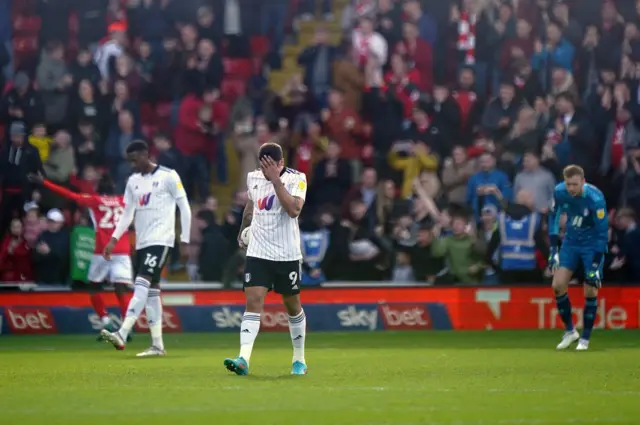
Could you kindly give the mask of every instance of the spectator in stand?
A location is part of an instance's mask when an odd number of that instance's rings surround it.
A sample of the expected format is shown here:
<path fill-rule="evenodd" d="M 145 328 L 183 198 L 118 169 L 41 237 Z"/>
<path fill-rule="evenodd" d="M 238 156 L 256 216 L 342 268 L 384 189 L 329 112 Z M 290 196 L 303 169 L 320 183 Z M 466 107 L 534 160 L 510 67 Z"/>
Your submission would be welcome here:
<path fill-rule="evenodd" d="M 153 47 L 154 56 L 158 57 L 161 50 L 161 44 L 166 34 L 171 31 L 170 24 L 171 26 L 170 17 L 167 11 L 167 2 L 156 0 L 142 0 L 137 4 L 130 2 L 128 13 L 130 30 L 144 40 L 150 43 Z"/>
<path fill-rule="evenodd" d="M 522 60 L 526 60 L 532 56 L 533 50 L 533 40 L 531 34 L 531 25 L 524 19 L 518 19 L 516 26 L 516 37 L 506 38 L 501 45 L 500 56 L 500 70 L 503 75 L 508 75 L 512 72 L 514 62 Z"/>
<path fill-rule="evenodd" d="M 37 149 L 41 160 L 43 163 L 46 162 L 49 156 L 52 142 L 52 138 L 47 135 L 47 126 L 43 123 L 37 123 L 33 126 L 30 137 L 28 138 L 28 142 Z"/>
<path fill-rule="evenodd" d="M 540 166 L 540 156 L 538 151 L 529 151 L 524 154 L 522 162 L 523 166 L 523 170 L 516 175 L 513 190 L 516 195 L 523 190 L 531 194 L 533 198 L 533 206 L 535 211 L 544 213 L 548 212 L 553 200 L 553 196 L 556 184 L 556 181 L 552 173 Z"/>
<path fill-rule="evenodd" d="M 138 58 L 136 68 L 141 80 L 140 99 L 142 103 L 155 103 L 157 97 L 156 92 L 156 86 L 154 83 L 154 77 L 156 73 L 157 66 L 156 56 L 153 55 L 151 43 L 143 41 L 138 44 Z"/>
<path fill-rule="evenodd" d="M 37 69 L 37 76 L 36 81 L 38 90 L 41 94 L 45 110 L 45 121 L 50 131 L 54 132 L 60 129 L 65 128 L 67 119 L 67 112 L 69 101 L 69 89 L 73 83 L 73 78 L 68 72 L 64 59 L 64 47 L 59 41 L 52 41 L 46 46 L 40 62 Z"/>
<path fill-rule="evenodd" d="M 452 5 L 450 17 L 452 38 L 456 43 L 458 54 L 457 66 L 472 66 L 476 75 L 476 91 L 483 99 L 487 94 L 487 85 L 497 46 L 495 46 L 496 38 L 492 25 L 483 9 L 483 2 L 476 0 L 463 0 L 461 7 Z"/>
<path fill-rule="evenodd" d="M 520 106 L 516 101 L 515 96 L 515 87 L 511 81 L 506 80 L 501 83 L 499 91 L 499 96 L 488 104 L 484 112 L 482 119 L 482 126 L 485 130 L 489 131 L 492 137 L 496 138 L 500 138 L 506 135 L 515 122 Z"/>
<path fill-rule="evenodd" d="M 69 181 L 71 175 L 77 171 L 75 161 L 74 150 L 71 144 L 71 136 L 66 130 L 59 130 L 54 136 L 50 154 L 43 167 L 48 179 L 57 184 L 66 185 Z"/>
<path fill-rule="evenodd" d="M 429 116 L 430 120 L 429 131 L 431 134 L 432 149 L 441 159 L 451 155 L 451 141 L 458 139 L 460 134 L 461 120 L 460 110 L 455 100 L 451 95 L 450 91 L 445 85 L 438 83 L 434 88 L 432 100 L 424 110 Z"/>
<path fill-rule="evenodd" d="M 361 120 L 359 115 L 352 109 L 345 105 L 344 98 L 344 94 L 336 89 L 332 89 L 329 94 L 328 102 L 330 108 L 321 110 L 321 119 L 325 127 L 328 137 L 336 141 L 341 146 L 341 157 L 350 161 L 352 168 L 352 172 L 359 177 L 362 168 L 361 157 L 361 145 L 359 136 L 361 131 Z"/>
<path fill-rule="evenodd" d="M 199 274 L 202 280 L 209 282 L 217 282 L 222 281 L 224 269 L 231 252 L 230 247 L 230 243 L 224 236 L 221 226 L 216 223 L 214 213 L 208 210 L 202 210 L 197 213 L 197 219 L 196 223 L 202 234 L 202 241 L 199 254 Z M 235 244 L 235 238 L 231 241 Z"/>
<path fill-rule="evenodd" d="M 454 203 L 462 205 L 467 201 L 467 193 L 468 181 L 471 176 L 475 174 L 476 170 L 475 160 L 469 159 L 465 148 L 461 146 L 455 146 L 452 151 L 452 156 L 448 158 L 444 161 L 444 167 L 442 173 L 442 180 L 445 196 L 450 204 Z"/>
<path fill-rule="evenodd" d="M 44 108 L 40 94 L 31 87 L 31 83 L 29 78 L 25 72 L 18 72 L 15 77 L 14 82 L 14 87 L 3 95 L 1 101 L 0 110 L 1 120 L 7 124 L 8 130 L 14 122 L 21 122 L 29 129 L 33 124 L 44 122 Z"/>
<path fill-rule="evenodd" d="M 394 0 L 378 0 L 377 2 L 376 19 L 378 23 L 378 29 L 380 33 L 385 39 L 390 46 L 394 46 L 402 39 L 402 7 L 399 2 L 395 2 Z"/>
<path fill-rule="evenodd" d="M 424 13 L 419 0 L 406 0 L 403 5 L 405 14 L 408 21 L 414 23 L 418 29 L 420 38 L 429 43 L 431 47 L 436 44 L 438 33 L 437 23 L 428 15 Z"/>
<path fill-rule="evenodd" d="M 31 249 L 25 240 L 23 234 L 23 227 L 22 223 L 18 218 L 11 221 L 9 232 L 0 243 L 0 282 L 29 282 L 33 281 L 33 274 L 31 256 Z"/>
<path fill-rule="evenodd" d="M 630 208 L 623 208 L 617 211 L 615 218 L 615 227 L 623 233 L 618 238 L 619 252 L 613 252 L 618 258 L 618 263 L 623 263 L 619 266 L 626 265 L 629 281 L 637 283 L 640 279 L 640 259 L 637 254 L 640 247 L 640 230 L 637 225 L 636 213 Z M 612 264 L 611 268 L 616 267 Z"/>
<path fill-rule="evenodd" d="M 78 81 L 77 95 L 73 96 L 71 100 L 69 110 L 67 111 L 69 128 L 77 128 L 80 122 L 85 121 L 90 122 L 99 132 L 103 130 L 108 121 L 106 114 L 105 106 L 102 97 L 96 91 L 96 87 L 87 79 L 83 79 Z"/>
<path fill-rule="evenodd" d="M 573 62 L 575 54 L 575 48 L 570 42 L 562 37 L 562 30 L 556 22 L 551 21 L 547 24 L 546 39 L 546 44 L 539 40 L 534 41 L 534 54 L 532 58 L 532 64 L 533 70 L 539 73 L 542 82 L 543 88 L 547 89 L 550 85 L 551 73 L 553 67 L 559 67 L 571 72 L 573 68 Z"/>
<path fill-rule="evenodd" d="M 347 193 L 343 201 L 342 217 L 348 217 L 350 205 L 352 200 L 362 200 L 369 211 L 375 200 L 377 192 L 378 178 L 377 171 L 373 168 L 365 168 L 362 173 L 362 175 L 359 183 L 352 187 Z"/>
<path fill-rule="evenodd" d="M 413 192 L 413 183 L 416 178 L 420 176 L 423 171 L 436 171 L 438 168 L 438 157 L 432 153 L 430 146 L 422 141 L 410 141 L 403 143 L 395 143 L 389 154 L 389 161 L 392 168 L 401 171 L 403 175 L 400 196 L 405 199 L 411 196 Z"/>
<path fill-rule="evenodd" d="M 433 59 L 433 50 L 431 45 L 426 41 L 419 37 L 418 28 L 414 22 L 406 21 L 403 25 L 403 36 L 402 40 L 398 42 L 395 49 L 395 53 L 401 54 L 403 58 L 409 62 L 409 67 L 417 70 L 420 78 L 417 85 L 422 93 L 430 92 L 433 87 L 433 70 L 434 66 Z"/>
<path fill-rule="evenodd" d="M 143 140 L 143 135 L 136 130 L 133 116 L 129 110 L 122 110 L 118 115 L 118 121 L 116 126 L 111 126 L 105 146 L 105 156 L 109 164 L 111 173 L 116 185 L 116 189 L 117 193 L 123 193 L 125 188 L 127 178 L 131 171 L 130 167 L 126 159 L 126 147 L 135 140 Z"/>
<path fill-rule="evenodd" d="M 238 57 L 245 58 L 250 56 L 250 50 L 249 37 L 255 34 L 255 30 L 258 26 L 256 13 L 251 13 L 256 10 L 257 4 L 252 0 L 223 0 L 225 1 L 214 2 L 214 15 L 218 21 L 217 26 L 223 29 L 223 33 L 224 41 L 227 46 L 227 52 L 232 57 Z"/>
<path fill-rule="evenodd" d="M 433 227 L 429 224 L 422 223 L 417 234 L 416 244 L 410 250 L 411 261 L 414 277 L 416 282 L 425 283 L 432 285 L 437 283 L 437 278 L 441 273 L 444 268 L 443 258 L 434 256 L 432 247 L 435 241 Z"/>
<path fill-rule="evenodd" d="M 316 15 L 317 8 L 317 4 L 316 0 L 301 0 L 298 9 L 299 13 L 301 14 L 300 17 L 303 21 L 309 21 L 313 19 Z M 324 17 L 325 21 L 333 21 L 332 6 L 333 0 L 321 0 L 321 12 Z"/>
<path fill-rule="evenodd" d="M 110 75 L 109 86 L 111 91 L 115 91 L 114 85 L 118 81 L 124 81 L 126 85 L 131 98 L 134 99 L 138 99 L 142 84 L 142 80 L 140 75 L 134 65 L 133 59 L 127 54 L 119 55 L 115 60 L 115 66 L 113 71 Z"/>
<path fill-rule="evenodd" d="M 197 186 L 198 193 L 201 199 L 206 199 L 209 195 L 210 187 L 210 171 L 209 162 L 216 151 L 217 139 L 211 135 L 211 128 L 201 119 L 200 110 L 204 106 L 209 108 L 215 122 L 218 116 L 215 109 L 219 98 L 219 90 L 213 86 L 204 90 L 201 97 L 194 94 L 188 94 L 182 101 L 180 105 L 178 123 L 175 129 L 175 147 L 184 155 L 186 173 L 185 178 L 185 188 L 190 199 L 195 199 L 194 190 Z M 224 127 L 216 124 L 219 129 Z"/>
<path fill-rule="evenodd" d="M 324 157 L 316 164 L 313 173 L 313 179 L 309 188 L 309 192 L 311 203 L 309 205 L 321 208 L 327 205 L 335 204 L 335 201 L 344 199 L 351 186 L 352 177 L 352 173 L 349 162 L 347 160 L 340 158 L 341 150 L 340 144 L 335 141 L 330 140 Z"/>
<path fill-rule="evenodd" d="M 628 151 L 640 148 L 640 130 L 634 121 L 631 110 L 637 110 L 638 106 L 630 103 L 630 96 L 629 89 L 624 82 L 620 82 L 615 85 L 613 96 L 608 88 L 603 94 L 601 104 L 602 108 L 598 112 L 599 116 L 601 112 L 606 118 L 606 128 L 603 134 L 605 138 L 600 157 L 599 173 L 603 176 L 611 176 L 613 172 L 619 168 Z"/>
<path fill-rule="evenodd" d="M 552 146 L 556 161 L 560 168 L 563 168 L 571 163 L 579 165 L 589 173 L 594 170 L 593 156 L 593 145 L 594 139 L 593 127 L 588 116 L 584 110 L 576 110 L 576 100 L 572 94 L 566 92 L 559 94 L 556 98 L 555 109 L 556 115 L 549 125 L 553 127 L 548 135 L 546 143 Z"/>
<path fill-rule="evenodd" d="M 51 209 L 47 214 L 47 230 L 41 233 L 33 251 L 33 258 L 35 281 L 40 284 L 64 284 L 68 281 L 69 247 L 69 233 L 63 228 L 64 224 L 64 217 L 60 210 L 56 209 Z"/>
<path fill-rule="evenodd" d="M 38 16 L 41 17 L 40 36 L 40 45 L 44 45 L 48 42 L 54 40 L 58 40 L 64 43 L 69 40 L 69 19 L 72 7 L 72 2 L 68 1 L 60 1 L 56 2 L 44 1 L 38 1 L 36 11 Z M 8 16 L 12 14 L 10 12 Z"/>
<path fill-rule="evenodd" d="M 169 136 L 163 133 L 156 133 L 153 138 L 153 144 L 157 152 L 157 164 L 174 170 L 180 176 L 182 181 L 185 174 L 184 160 L 181 153 L 179 151 L 173 144 Z"/>
<path fill-rule="evenodd" d="M 201 89 L 208 87 L 220 87 L 221 85 L 224 74 L 224 68 L 221 55 L 212 41 L 208 39 L 201 39 L 198 44 L 198 63 L 197 68 L 201 75 Z"/>
<path fill-rule="evenodd" d="M 542 144 L 542 135 L 537 126 L 535 110 L 528 106 L 523 106 L 519 111 L 515 122 L 509 133 L 505 137 L 501 143 L 503 151 L 502 159 L 507 160 L 515 164 L 519 163 L 525 152 L 540 152 Z"/>
<path fill-rule="evenodd" d="M 353 31 L 352 40 L 354 58 L 360 69 L 364 69 L 370 80 L 376 79 L 382 82 L 383 72 L 383 68 L 387 61 L 388 57 L 388 46 L 386 41 L 379 33 L 374 31 L 374 23 L 371 18 L 365 17 L 360 19 L 358 28 Z"/>
<path fill-rule="evenodd" d="M 260 0 L 259 4 L 260 26 L 260 31 L 261 35 L 270 37 L 270 49 L 268 57 L 269 62 L 272 66 L 275 65 L 274 60 L 279 61 L 282 46 L 284 42 L 286 21 L 288 10 L 289 0 Z"/>
<path fill-rule="evenodd" d="M 433 256 L 437 258 L 443 258 L 449 267 L 447 280 L 451 282 L 466 284 L 470 284 L 479 283 L 484 264 L 483 259 L 486 248 L 483 238 L 477 238 L 475 234 L 475 227 L 469 223 L 466 217 L 460 216 L 454 216 L 452 219 L 452 235 L 439 238 L 440 229 L 436 228 L 436 239 L 431 247 Z"/>
<path fill-rule="evenodd" d="M 102 78 L 100 70 L 93 61 L 92 54 L 88 47 L 80 47 L 75 61 L 70 65 L 69 72 L 73 80 L 74 86 L 73 88 L 74 92 L 78 90 L 78 86 L 83 80 L 87 80 L 94 88 L 97 88 Z"/>
<path fill-rule="evenodd" d="M 506 174 L 501 171 L 496 169 L 496 159 L 493 154 L 486 152 L 479 157 L 479 165 L 480 171 L 475 174 L 468 180 L 466 204 L 472 207 L 476 217 L 479 218 L 480 211 L 485 205 L 490 204 L 500 208 L 500 203 L 498 198 L 496 197 L 494 189 L 496 189 L 502 194 L 502 198 L 508 201 L 511 199 L 511 184 Z"/>
<path fill-rule="evenodd" d="M 329 34 L 326 28 L 322 27 L 317 27 L 314 34 L 313 45 L 306 48 L 302 51 L 298 57 L 298 64 L 304 67 L 305 70 L 304 83 L 314 97 L 320 105 L 326 105 L 328 93 L 333 81 L 333 71 L 332 66 L 337 52 L 335 47 L 328 44 L 329 40 Z"/>
<path fill-rule="evenodd" d="M 76 163 L 78 174 L 82 174 L 85 167 L 103 163 L 103 156 L 104 150 L 103 141 L 91 121 L 83 120 L 78 123 L 76 131 L 72 136 L 72 140 L 75 151 Z"/>
<path fill-rule="evenodd" d="M 401 205 L 397 196 L 397 189 L 395 183 L 391 180 L 385 180 L 379 183 L 376 197 L 372 206 L 369 211 L 374 229 L 377 236 L 382 237 L 389 237 L 393 229 L 393 221 L 397 212 Z"/>
<path fill-rule="evenodd" d="M 201 39 L 206 39 L 211 41 L 215 46 L 222 46 L 222 28 L 219 22 L 216 22 L 215 17 L 211 8 L 207 6 L 201 6 L 197 12 L 197 17 L 198 33 Z"/>
<path fill-rule="evenodd" d="M 96 46 L 107 34 L 107 15 L 108 9 L 105 0 L 83 0 L 74 4 L 74 8 L 77 14 L 78 20 L 78 40 L 81 45 Z M 109 5 L 114 4 L 112 0 Z M 122 30 L 126 31 L 126 27 Z"/>
<path fill-rule="evenodd" d="M 126 28 L 120 23 L 114 23 L 109 26 L 109 39 L 97 48 L 94 55 L 94 60 L 99 69 L 103 79 L 108 80 L 112 74 L 112 60 L 124 54 L 127 40 L 126 37 Z"/>
<path fill-rule="evenodd" d="M 475 73 L 472 67 L 464 66 L 459 71 L 457 88 L 452 93 L 452 97 L 458 105 L 460 116 L 460 140 L 457 144 L 468 145 L 472 143 L 473 136 L 479 129 L 484 106 L 483 100 L 475 90 Z"/>
<path fill-rule="evenodd" d="M 228 241 L 237 240 L 240 230 L 243 212 L 248 200 L 248 195 L 246 191 L 239 191 L 235 193 L 232 205 L 226 215 L 223 227 L 223 232 Z"/>
<path fill-rule="evenodd" d="M 126 111 L 130 112 L 132 116 L 136 130 L 139 129 L 140 121 L 140 106 L 138 101 L 131 96 L 128 85 L 125 80 L 116 80 L 114 84 L 114 94 L 111 103 L 110 113 L 111 115 L 108 121 L 110 127 L 112 127 L 118 123 L 119 116 L 121 112 Z"/>
<path fill-rule="evenodd" d="M 356 111 L 361 111 L 361 104 L 365 82 L 364 75 L 362 71 L 354 61 L 354 50 L 351 42 L 347 42 L 342 45 L 340 53 L 333 62 L 333 87 L 344 93 L 345 103 L 348 107 Z"/>
<path fill-rule="evenodd" d="M 13 122 L 10 126 L 9 132 L 10 136 L 10 143 L 5 143 L 0 154 L 0 180 L 1 188 L 0 219 L 0 235 L 6 231 L 12 219 L 19 215 L 26 201 L 31 200 L 32 194 L 32 188 L 27 179 L 27 174 L 42 172 L 43 168 L 38 150 L 26 141 L 26 130 L 25 125 L 19 122 Z"/>
<path fill-rule="evenodd" d="M 259 144 L 254 127 L 254 117 L 248 114 L 244 119 L 240 120 L 235 124 L 232 135 L 234 145 L 237 153 L 240 166 L 240 178 L 238 190 L 243 191 L 247 190 L 246 183 L 246 178 L 247 174 L 256 168 L 259 146 Z"/>
<path fill-rule="evenodd" d="M 23 236 L 29 247 L 34 248 L 40 235 L 47 227 L 47 223 L 46 218 L 42 217 L 41 218 L 39 206 L 36 202 L 30 201 L 25 204 L 23 208 L 25 215 L 23 219 Z"/>

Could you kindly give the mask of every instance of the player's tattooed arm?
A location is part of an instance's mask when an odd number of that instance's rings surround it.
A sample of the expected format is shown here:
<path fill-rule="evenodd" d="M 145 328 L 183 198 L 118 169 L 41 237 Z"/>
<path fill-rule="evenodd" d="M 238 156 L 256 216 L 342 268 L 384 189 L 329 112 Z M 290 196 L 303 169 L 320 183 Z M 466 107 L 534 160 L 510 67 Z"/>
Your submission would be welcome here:
<path fill-rule="evenodd" d="M 243 212 L 242 219 L 239 236 L 238 235 L 238 239 L 242 233 L 242 231 L 251 225 L 253 217 L 253 213 L 254 205 L 252 200 L 248 200 Z"/>
<path fill-rule="evenodd" d="M 279 179 L 273 183 L 276 194 L 278 198 L 284 209 L 290 217 L 295 218 L 299 216 L 302 210 L 305 201 L 301 198 L 296 196 L 292 196 L 287 190 L 283 182 Z"/>

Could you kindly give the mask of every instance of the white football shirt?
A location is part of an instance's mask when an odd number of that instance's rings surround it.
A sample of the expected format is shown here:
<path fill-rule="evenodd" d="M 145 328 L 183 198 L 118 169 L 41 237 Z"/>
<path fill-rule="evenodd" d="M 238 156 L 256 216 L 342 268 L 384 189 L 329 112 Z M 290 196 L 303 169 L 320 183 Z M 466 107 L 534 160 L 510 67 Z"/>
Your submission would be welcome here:
<path fill-rule="evenodd" d="M 253 218 L 251 224 L 251 237 L 246 256 L 275 261 L 294 261 L 302 259 L 298 219 L 290 217 L 283 208 L 277 197 L 272 183 L 265 178 L 261 170 L 254 170 L 247 175 L 248 198 L 253 202 Z M 293 196 L 305 200 L 307 187 L 305 174 L 286 167 L 280 177 L 287 191 Z"/>
<path fill-rule="evenodd" d="M 181 180 L 175 171 L 159 165 L 153 172 L 146 174 L 135 173 L 130 176 L 127 183 L 124 196 L 125 207 L 132 204 L 135 208 L 135 219 L 134 223 L 136 238 L 136 250 L 152 246 L 164 246 L 173 247 L 175 243 L 175 233 L 176 201 L 186 196 Z"/>

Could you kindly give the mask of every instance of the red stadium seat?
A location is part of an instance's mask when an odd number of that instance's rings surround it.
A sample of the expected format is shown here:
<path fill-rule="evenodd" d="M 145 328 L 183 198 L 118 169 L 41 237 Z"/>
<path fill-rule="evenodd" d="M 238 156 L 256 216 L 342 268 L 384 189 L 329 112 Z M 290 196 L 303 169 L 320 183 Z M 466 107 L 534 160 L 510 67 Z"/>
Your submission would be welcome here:
<path fill-rule="evenodd" d="M 225 74 L 226 75 L 232 78 L 238 79 L 247 80 L 251 77 L 251 59 L 239 59 L 225 58 L 223 61 L 224 64 Z"/>
<path fill-rule="evenodd" d="M 142 103 L 140 109 L 140 119 L 142 126 L 150 126 L 155 124 L 156 120 L 156 112 L 153 104 L 149 103 Z"/>
<path fill-rule="evenodd" d="M 164 102 L 162 103 L 158 103 L 156 106 L 156 122 L 159 121 L 163 120 L 170 117 L 171 116 L 172 108 L 172 104 L 169 102 Z"/>
<path fill-rule="evenodd" d="M 255 36 L 250 38 L 250 45 L 251 51 L 253 56 L 263 57 L 267 55 L 269 51 L 269 41 L 268 37 L 264 36 Z"/>
<path fill-rule="evenodd" d="M 77 15 L 73 12 L 69 17 L 68 23 L 68 27 L 71 35 L 75 36 L 78 34 L 79 30 L 79 21 Z"/>
<path fill-rule="evenodd" d="M 222 81 L 221 94 L 222 99 L 232 104 L 239 96 L 244 94 L 246 90 L 245 88 L 246 84 L 245 81 L 236 79 L 230 79 L 228 78 Z"/>

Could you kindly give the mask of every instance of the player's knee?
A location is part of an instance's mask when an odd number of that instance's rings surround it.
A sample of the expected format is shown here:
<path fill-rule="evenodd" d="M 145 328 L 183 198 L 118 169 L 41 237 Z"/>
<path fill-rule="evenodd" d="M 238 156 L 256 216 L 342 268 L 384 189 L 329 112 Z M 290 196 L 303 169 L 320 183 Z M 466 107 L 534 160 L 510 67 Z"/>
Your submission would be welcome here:
<path fill-rule="evenodd" d="M 552 282 L 552 288 L 556 296 L 558 296 L 562 295 L 566 293 L 568 289 L 568 283 L 563 280 L 555 276 Z"/>
<path fill-rule="evenodd" d="M 299 295 L 283 295 L 282 300 L 283 298 L 283 303 L 287 312 L 289 316 L 296 316 L 301 313 L 302 309 L 302 305 L 301 304 Z"/>
<path fill-rule="evenodd" d="M 245 291 L 246 307 L 246 311 L 255 312 L 261 312 L 263 308 L 264 300 L 264 296 L 265 294 L 261 291 L 257 290 L 258 288 L 246 288 Z"/>
<path fill-rule="evenodd" d="M 598 288 L 588 285 L 585 284 L 584 287 L 584 296 L 587 298 L 594 298 L 598 296 Z"/>

